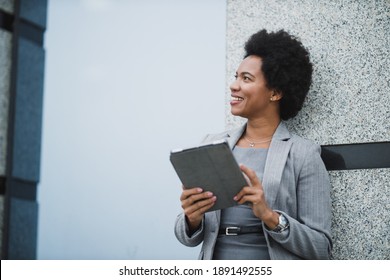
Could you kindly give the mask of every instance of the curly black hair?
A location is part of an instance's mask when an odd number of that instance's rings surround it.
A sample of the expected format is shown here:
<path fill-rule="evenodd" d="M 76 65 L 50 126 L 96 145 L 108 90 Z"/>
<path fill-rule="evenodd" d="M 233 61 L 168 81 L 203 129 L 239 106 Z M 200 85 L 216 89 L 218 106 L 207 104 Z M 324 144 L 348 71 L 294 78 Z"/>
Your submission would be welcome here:
<path fill-rule="evenodd" d="M 244 58 L 253 55 L 260 57 L 262 60 L 262 72 L 266 80 L 268 88 L 275 90 L 283 94 L 280 103 L 280 115 L 281 119 L 286 120 L 295 117 L 301 109 L 305 98 L 309 90 L 311 84 L 312 78 L 313 67 L 309 57 L 309 53 L 299 40 L 282 29 L 276 32 L 268 32 L 263 29 L 251 36 L 245 44 L 245 53 Z"/>

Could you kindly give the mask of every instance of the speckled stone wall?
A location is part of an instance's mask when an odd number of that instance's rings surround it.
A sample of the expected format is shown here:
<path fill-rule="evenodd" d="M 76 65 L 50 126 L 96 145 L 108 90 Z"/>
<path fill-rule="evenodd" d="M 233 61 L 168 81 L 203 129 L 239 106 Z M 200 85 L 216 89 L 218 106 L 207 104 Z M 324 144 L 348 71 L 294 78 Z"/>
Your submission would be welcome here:
<path fill-rule="evenodd" d="M 312 87 L 302 110 L 297 117 L 288 122 L 289 129 L 322 145 L 390 141 L 390 1 L 384 0 L 369 1 L 363 0 L 334 0 L 330 1 L 288 0 L 228 0 L 227 21 L 227 82 L 226 99 L 230 99 L 229 85 L 242 58 L 244 43 L 251 34 L 263 28 L 273 31 L 283 29 L 298 37 L 309 50 L 315 67 Z M 333 210 L 333 259 L 390 259 L 390 168 L 378 169 L 343 171 L 331 171 Z M 226 127 L 230 128 L 242 123 L 242 119 L 231 116 L 229 103 L 226 101 Z"/>

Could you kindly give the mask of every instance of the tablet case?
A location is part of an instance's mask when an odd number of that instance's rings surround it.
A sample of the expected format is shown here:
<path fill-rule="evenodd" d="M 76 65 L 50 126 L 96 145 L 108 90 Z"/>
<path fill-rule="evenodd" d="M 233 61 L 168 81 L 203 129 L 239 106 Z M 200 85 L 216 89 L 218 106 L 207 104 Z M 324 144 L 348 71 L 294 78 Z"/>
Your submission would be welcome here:
<path fill-rule="evenodd" d="M 185 188 L 201 187 L 205 191 L 211 191 L 217 198 L 215 205 L 207 211 L 212 211 L 237 205 L 233 198 L 244 186 L 248 185 L 238 165 L 226 140 L 191 148 L 171 151 L 170 160 L 177 174 Z"/>

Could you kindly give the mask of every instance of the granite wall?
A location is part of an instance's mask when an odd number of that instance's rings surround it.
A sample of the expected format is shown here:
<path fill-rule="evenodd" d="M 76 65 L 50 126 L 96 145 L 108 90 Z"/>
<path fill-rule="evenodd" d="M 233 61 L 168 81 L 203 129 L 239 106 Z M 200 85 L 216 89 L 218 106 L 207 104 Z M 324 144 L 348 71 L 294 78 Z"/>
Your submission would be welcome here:
<path fill-rule="evenodd" d="M 227 21 L 227 83 L 226 98 L 230 99 L 229 85 L 233 80 L 234 73 L 242 58 L 244 43 L 251 34 L 263 28 L 273 31 L 283 29 L 298 37 L 309 50 L 315 67 L 312 87 L 302 110 L 288 125 L 291 130 L 322 145 L 350 144 L 390 141 L 390 27 L 390 2 L 386 0 L 367 1 L 363 0 L 334 0 L 330 1 L 288 0 L 228 0 Z M 389 166 L 377 169 L 363 169 L 330 171 L 332 190 L 334 259 L 390 259 L 390 171 Z M 226 124 L 229 129 L 244 121 L 230 114 L 230 106 L 226 106 Z"/>

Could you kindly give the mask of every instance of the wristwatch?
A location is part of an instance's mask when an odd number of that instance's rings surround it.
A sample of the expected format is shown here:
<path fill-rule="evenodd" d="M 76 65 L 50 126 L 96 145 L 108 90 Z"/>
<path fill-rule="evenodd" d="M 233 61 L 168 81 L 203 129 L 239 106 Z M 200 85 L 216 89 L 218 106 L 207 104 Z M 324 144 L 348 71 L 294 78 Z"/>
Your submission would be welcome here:
<path fill-rule="evenodd" d="M 287 219 L 286 219 L 284 215 L 280 214 L 279 217 L 279 223 L 272 231 L 279 233 L 282 232 L 288 228 L 289 228 L 289 223 Z"/>

